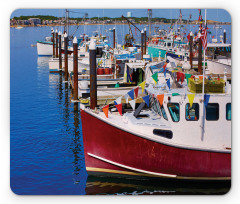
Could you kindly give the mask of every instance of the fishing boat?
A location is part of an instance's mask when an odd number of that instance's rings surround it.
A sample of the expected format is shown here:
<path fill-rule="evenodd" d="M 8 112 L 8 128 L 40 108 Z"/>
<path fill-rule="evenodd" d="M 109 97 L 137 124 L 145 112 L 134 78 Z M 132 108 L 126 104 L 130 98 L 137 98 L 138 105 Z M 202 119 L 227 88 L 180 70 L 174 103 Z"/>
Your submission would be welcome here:
<path fill-rule="evenodd" d="M 22 29 L 24 27 L 20 26 L 18 26 L 14 28 L 18 29 Z"/>
<path fill-rule="evenodd" d="M 53 54 L 53 42 L 52 44 L 51 39 L 48 39 L 51 37 L 47 37 L 46 39 L 45 37 L 45 41 L 37 41 L 37 50 L 38 56 L 52 56 Z"/>
<path fill-rule="evenodd" d="M 107 176 L 158 178 L 162 178 L 186 180 L 202 180 L 227 181 L 231 179 L 231 85 L 224 86 L 224 81 L 217 79 L 218 85 L 216 81 L 206 82 L 204 100 L 199 85 L 199 80 L 205 76 L 195 76 L 195 79 L 191 79 L 193 84 L 189 83 L 188 86 L 181 85 L 180 87 L 168 89 L 165 83 L 160 83 L 156 86 L 149 82 L 146 88 L 146 96 L 149 100 L 141 103 L 137 108 L 129 109 L 122 106 L 121 110 L 116 111 L 114 108 L 109 106 L 109 112 L 98 110 L 92 110 L 81 105 L 81 113 L 85 160 L 86 164 L 86 168 L 89 174 L 99 174 Z M 171 84 L 171 88 L 176 82 L 173 73 L 170 73 L 172 79 Z M 208 88 L 215 84 L 214 89 Z"/>

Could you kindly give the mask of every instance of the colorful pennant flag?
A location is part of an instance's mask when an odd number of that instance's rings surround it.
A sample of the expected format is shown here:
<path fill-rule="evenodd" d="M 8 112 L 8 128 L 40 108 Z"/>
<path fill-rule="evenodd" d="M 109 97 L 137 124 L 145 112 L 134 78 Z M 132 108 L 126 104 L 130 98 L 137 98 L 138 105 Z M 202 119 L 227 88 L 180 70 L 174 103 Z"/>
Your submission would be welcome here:
<path fill-rule="evenodd" d="M 122 104 L 117 104 L 119 105 L 115 105 L 120 115 L 122 116 Z"/>
<path fill-rule="evenodd" d="M 144 81 L 140 84 L 139 85 L 142 89 L 142 93 L 144 93 L 145 85 L 146 81 Z"/>
<path fill-rule="evenodd" d="M 172 96 L 177 96 L 181 94 L 178 93 L 172 93 Z"/>
<path fill-rule="evenodd" d="M 205 108 L 207 106 L 210 98 L 210 95 L 209 94 L 205 94 L 204 97 L 204 102 Z"/>
<path fill-rule="evenodd" d="M 131 90 L 127 93 L 133 101 L 134 97 L 134 89 Z"/>
<path fill-rule="evenodd" d="M 108 118 L 109 105 L 107 105 L 102 108 L 102 109 L 106 117 Z"/>
<path fill-rule="evenodd" d="M 166 67 L 168 63 L 169 62 L 165 62 L 165 64 L 163 65 L 164 73 L 166 68 Z"/>
<path fill-rule="evenodd" d="M 119 97 L 113 102 L 116 103 L 114 102 L 118 103 L 114 105 L 121 104 L 122 96 Z"/>
<path fill-rule="evenodd" d="M 158 81 L 158 73 L 156 71 L 156 73 L 152 75 L 152 77 L 155 82 L 155 85 Z"/>
<path fill-rule="evenodd" d="M 126 101 L 126 103 L 128 103 L 128 99 L 129 95 L 127 94 L 125 94 L 124 97 Z"/>
<path fill-rule="evenodd" d="M 136 98 L 138 97 L 138 93 L 139 87 L 136 87 L 134 90 L 134 91 Z"/>
<path fill-rule="evenodd" d="M 166 68 L 164 71 L 164 76 L 166 79 Z"/>
<path fill-rule="evenodd" d="M 189 82 L 189 77 L 190 79 L 192 75 L 187 73 L 185 75 L 187 81 L 187 85 Z"/>
<path fill-rule="evenodd" d="M 135 110 L 135 106 L 136 102 L 135 100 L 131 100 L 130 102 L 129 100 L 129 103 L 131 106 L 133 110 Z"/>
<path fill-rule="evenodd" d="M 179 73 L 181 72 L 177 72 L 177 82 L 179 82 L 181 74 Z"/>
<path fill-rule="evenodd" d="M 161 107 L 163 105 L 164 95 L 165 94 L 159 94 L 161 95 L 157 95 L 157 98 L 160 104 Z"/>
<path fill-rule="evenodd" d="M 184 73 L 180 73 L 181 83 L 182 84 L 184 80 L 185 76 L 185 74 Z"/>
<path fill-rule="evenodd" d="M 142 97 L 144 101 L 147 105 L 149 108 L 149 95 Z"/>
<path fill-rule="evenodd" d="M 170 78 L 169 78 L 166 83 L 167 83 L 169 89 L 170 91 Z"/>
<path fill-rule="evenodd" d="M 190 102 L 190 108 L 192 108 L 192 105 L 194 100 L 195 94 L 188 94 L 189 104 Z"/>

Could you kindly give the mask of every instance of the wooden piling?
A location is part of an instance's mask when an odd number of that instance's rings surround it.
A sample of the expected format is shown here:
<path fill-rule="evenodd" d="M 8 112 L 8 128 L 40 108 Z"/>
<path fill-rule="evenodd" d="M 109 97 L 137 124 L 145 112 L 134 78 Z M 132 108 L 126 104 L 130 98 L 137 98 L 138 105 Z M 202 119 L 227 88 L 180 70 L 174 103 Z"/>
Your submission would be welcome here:
<path fill-rule="evenodd" d="M 198 41 L 198 71 L 201 75 L 202 73 L 202 42 L 200 37 L 201 35 L 199 32 Z"/>
<path fill-rule="evenodd" d="M 226 30 L 224 28 L 224 36 L 223 40 L 226 45 Z"/>
<path fill-rule="evenodd" d="M 59 69 L 61 72 L 62 68 L 62 56 L 61 49 L 62 43 L 61 45 L 62 41 L 61 35 L 62 37 L 62 35 L 60 31 L 59 30 L 58 36 L 59 40 L 58 44 L 59 42 Z"/>
<path fill-rule="evenodd" d="M 58 31 L 56 29 L 55 33 L 56 43 L 56 58 L 58 58 Z"/>
<path fill-rule="evenodd" d="M 193 34 L 194 33 L 190 32 L 190 37 L 189 42 L 190 50 L 189 48 L 190 52 L 190 56 L 189 57 L 191 69 L 193 68 Z"/>
<path fill-rule="evenodd" d="M 113 29 L 113 48 L 115 48 L 115 26 Z"/>
<path fill-rule="evenodd" d="M 73 41 L 73 64 L 74 62 L 73 66 L 74 65 L 73 69 L 74 73 L 74 100 L 78 100 L 78 49 L 77 38 L 75 37 Z"/>
<path fill-rule="evenodd" d="M 143 60 L 143 56 L 144 48 L 143 50 L 144 42 L 144 32 L 142 29 L 141 34 L 141 60 Z"/>
<path fill-rule="evenodd" d="M 144 54 L 146 54 L 147 40 L 147 35 L 146 26 L 144 29 Z"/>
<path fill-rule="evenodd" d="M 68 37 L 66 32 L 64 35 L 64 54 L 65 68 L 65 74 L 64 72 L 65 77 L 65 81 L 68 81 Z"/>
<path fill-rule="evenodd" d="M 89 46 L 90 58 L 90 107 L 91 109 L 95 109 L 96 106 L 97 108 L 97 88 L 96 71 L 96 43 L 93 41 L 92 40 Z"/>
<path fill-rule="evenodd" d="M 53 50 L 53 59 L 55 56 L 55 39 L 54 30 L 52 30 L 52 36 Z"/>

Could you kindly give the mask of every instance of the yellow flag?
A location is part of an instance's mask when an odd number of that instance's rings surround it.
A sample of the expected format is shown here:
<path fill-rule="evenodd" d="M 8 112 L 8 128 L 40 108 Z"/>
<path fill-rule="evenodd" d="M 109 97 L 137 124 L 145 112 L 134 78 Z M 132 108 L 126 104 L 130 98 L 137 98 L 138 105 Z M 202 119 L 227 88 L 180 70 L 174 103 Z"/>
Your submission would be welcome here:
<path fill-rule="evenodd" d="M 145 86 L 146 81 L 144 81 L 140 84 L 139 85 L 142 89 L 142 94 L 144 92 Z"/>
<path fill-rule="evenodd" d="M 101 65 L 102 64 L 102 60 L 101 59 L 98 63 L 98 65 Z"/>
<path fill-rule="evenodd" d="M 123 51 L 124 49 L 124 44 L 123 46 Z"/>
<path fill-rule="evenodd" d="M 189 104 L 190 102 L 190 108 L 192 108 L 192 105 L 194 100 L 195 94 L 188 94 Z"/>

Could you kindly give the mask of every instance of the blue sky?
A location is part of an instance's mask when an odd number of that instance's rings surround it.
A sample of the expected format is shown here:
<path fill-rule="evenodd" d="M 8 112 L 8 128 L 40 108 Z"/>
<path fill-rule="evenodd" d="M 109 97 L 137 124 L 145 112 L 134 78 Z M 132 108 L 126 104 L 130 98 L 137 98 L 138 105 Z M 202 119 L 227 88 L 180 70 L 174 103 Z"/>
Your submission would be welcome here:
<path fill-rule="evenodd" d="M 79 13 L 70 13 L 70 17 L 81 17 L 85 14 L 83 13 L 88 13 L 89 17 L 100 17 L 104 16 L 111 17 L 119 17 L 122 15 L 127 16 L 127 12 L 132 12 L 132 16 L 137 17 L 142 17 L 147 16 L 147 9 L 70 9 L 70 11 L 77 12 Z M 64 15 L 64 9 L 19 9 L 14 11 L 11 15 L 11 18 L 15 16 L 18 17 L 22 15 L 51 15 L 55 16 L 60 17 Z M 225 22 L 231 22 L 231 17 L 229 13 L 225 10 L 223 9 L 207 9 L 207 19 L 210 20 L 215 20 Z M 153 17 L 176 18 L 178 18 L 179 14 L 179 9 L 153 9 Z M 192 19 L 197 21 L 198 17 L 198 9 L 182 9 L 183 20 L 184 19 L 188 19 L 190 13 L 191 15 L 192 13 Z M 202 9 L 202 14 L 204 19 L 204 9 Z"/>

